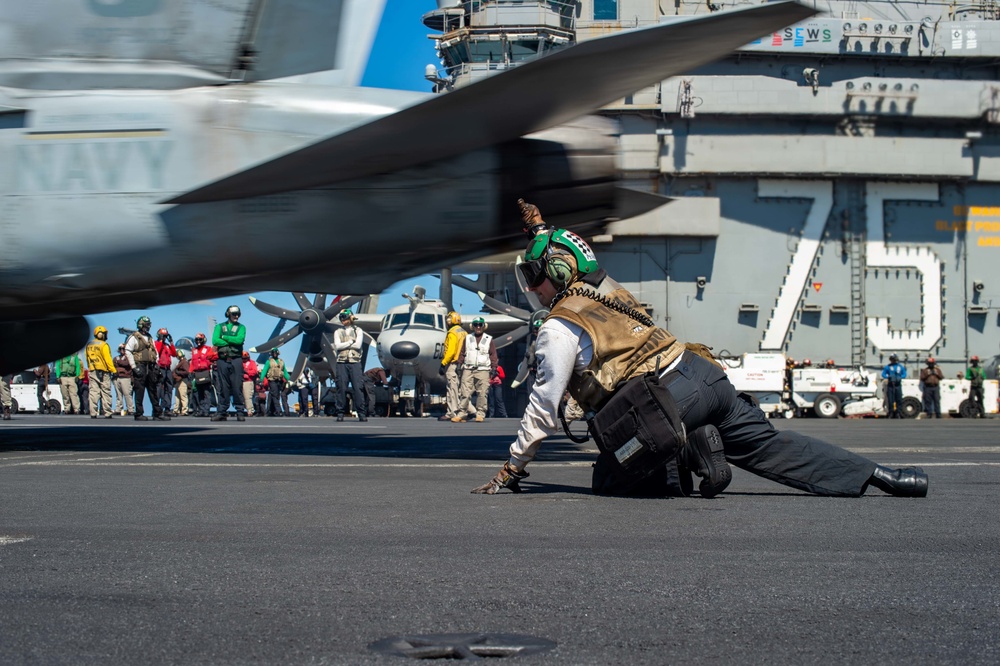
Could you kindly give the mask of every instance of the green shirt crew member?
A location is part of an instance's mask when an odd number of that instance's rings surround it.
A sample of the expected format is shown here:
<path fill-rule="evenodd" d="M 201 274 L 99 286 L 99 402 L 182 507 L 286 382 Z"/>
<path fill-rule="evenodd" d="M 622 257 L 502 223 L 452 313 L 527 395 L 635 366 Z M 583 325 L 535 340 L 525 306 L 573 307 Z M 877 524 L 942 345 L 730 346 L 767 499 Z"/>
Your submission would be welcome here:
<path fill-rule="evenodd" d="M 282 416 L 282 404 L 281 400 L 283 391 L 290 378 L 283 360 L 279 358 L 280 352 L 275 348 L 270 351 L 270 357 L 265 364 L 262 370 L 261 375 L 267 383 L 268 395 L 266 412 L 267 416 Z"/>
<path fill-rule="evenodd" d="M 220 385 L 221 393 L 218 411 L 211 417 L 213 421 L 222 421 L 227 419 L 230 402 L 234 405 L 237 421 L 245 421 L 246 409 L 242 390 L 243 378 L 242 351 L 246 335 L 246 327 L 238 322 L 242 312 L 238 306 L 232 305 L 226 309 L 226 321 L 216 325 L 213 334 L 213 342 L 218 354 L 217 368 L 220 374 Z"/>
<path fill-rule="evenodd" d="M 985 418 L 984 399 L 984 387 L 985 373 L 983 368 L 979 365 L 980 361 L 979 357 L 974 355 L 970 359 L 970 367 L 966 369 L 965 378 L 970 381 L 970 403 L 975 411 L 974 418 Z"/>
<path fill-rule="evenodd" d="M 64 409 L 66 414 L 80 413 L 80 401 L 76 382 L 77 378 L 82 377 L 82 366 L 79 358 L 75 353 L 55 362 L 54 372 L 59 381 Z"/>

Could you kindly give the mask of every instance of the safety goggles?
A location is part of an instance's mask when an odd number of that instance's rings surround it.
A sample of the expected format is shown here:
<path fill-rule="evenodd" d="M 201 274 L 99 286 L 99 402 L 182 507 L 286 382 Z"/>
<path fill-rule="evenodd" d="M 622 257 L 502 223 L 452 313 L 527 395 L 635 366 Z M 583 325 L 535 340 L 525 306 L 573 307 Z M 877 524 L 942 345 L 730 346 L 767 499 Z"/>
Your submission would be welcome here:
<path fill-rule="evenodd" d="M 537 259 L 529 261 L 524 261 L 517 266 L 525 280 L 525 282 L 528 288 L 536 288 L 546 279 L 547 275 L 545 269 L 545 261 L 541 259 Z"/>

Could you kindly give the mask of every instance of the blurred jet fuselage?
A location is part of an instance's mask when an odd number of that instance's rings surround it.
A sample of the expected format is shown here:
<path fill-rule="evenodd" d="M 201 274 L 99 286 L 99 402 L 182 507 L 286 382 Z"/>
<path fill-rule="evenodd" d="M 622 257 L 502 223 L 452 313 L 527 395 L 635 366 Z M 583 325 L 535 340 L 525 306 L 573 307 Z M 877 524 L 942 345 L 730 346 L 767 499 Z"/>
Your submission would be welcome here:
<path fill-rule="evenodd" d="M 615 125 L 604 119 L 580 116 L 638 89 L 715 58 L 764 33 L 810 15 L 811 10 L 786 2 L 695 18 L 592 40 L 441 96 L 355 87 L 360 35 L 376 23 L 383 3 L 371 0 L 203 3 L 199 1 L 84 3 L 73 0 L 0 1 L 0 74 L 0 198 L 0 373 L 23 369 L 79 349 L 90 335 L 82 315 L 267 290 L 322 291 L 334 284 L 340 293 L 377 293 L 400 279 L 521 245 L 516 201 L 520 196 L 541 206 L 548 224 L 588 231 L 614 217 L 616 208 Z M 322 70 L 340 62 L 356 75 L 341 77 L 339 86 L 273 79 Z"/>

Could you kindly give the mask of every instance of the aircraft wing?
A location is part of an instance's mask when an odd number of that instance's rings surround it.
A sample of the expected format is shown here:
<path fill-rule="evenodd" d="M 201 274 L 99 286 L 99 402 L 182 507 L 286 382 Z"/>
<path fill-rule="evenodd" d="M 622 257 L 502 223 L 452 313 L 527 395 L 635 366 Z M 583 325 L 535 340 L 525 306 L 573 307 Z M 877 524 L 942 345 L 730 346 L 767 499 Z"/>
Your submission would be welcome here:
<path fill-rule="evenodd" d="M 326 82 L 352 86 L 359 84 L 386 0 L 116 0 L 3 0 L 0 4 L 0 80 L 15 75 L 18 87 L 53 87 L 59 62 L 106 63 L 174 64 L 217 76 L 217 80 L 256 81 L 324 71 Z M 156 87 L 156 77 L 137 77 L 135 85 Z M 64 85 L 81 86 L 79 77 L 63 77 Z"/>
<path fill-rule="evenodd" d="M 394 171 L 488 147 L 566 123 L 636 91 L 719 58 L 762 35 L 813 16 L 817 11 L 793 2 L 776 2 L 749 8 L 697 16 L 593 39 L 426 101 L 170 199 L 167 203 L 193 203 L 242 198 L 312 188 Z"/>

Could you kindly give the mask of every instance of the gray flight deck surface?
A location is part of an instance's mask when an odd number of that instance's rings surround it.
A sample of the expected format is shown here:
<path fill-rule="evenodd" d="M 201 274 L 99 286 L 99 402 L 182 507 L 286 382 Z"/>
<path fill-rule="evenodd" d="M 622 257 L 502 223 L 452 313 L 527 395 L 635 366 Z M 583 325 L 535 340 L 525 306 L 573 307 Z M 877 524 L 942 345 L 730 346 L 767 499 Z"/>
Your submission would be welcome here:
<path fill-rule="evenodd" d="M 930 497 L 898 500 L 874 490 L 860 500 L 812 497 L 737 470 L 729 490 L 718 499 L 607 499 L 589 494 L 591 447 L 560 438 L 546 442 L 521 495 L 477 496 L 468 493 L 498 470 L 518 421 L 454 424 L 409 418 L 336 423 L 331 419 L 257 419 L 219 424 L 189 417 L 158 424 L 22 415 L 0 427 L 0 662 L 52 664 L 315 664 L 407 664 L 407 658 L 370 651 L 368 644 L 392 636 L 450 633 L 522 634 L 556 641 L 556 649 L 512 661 L 538 664 L 802 663 L 997 663 L 1000 659 L 1000 520 L 1000 421 L 795 420 L 776 424 L 834 441 L 888 465 L 920 464 L 931 474 Z"/>

